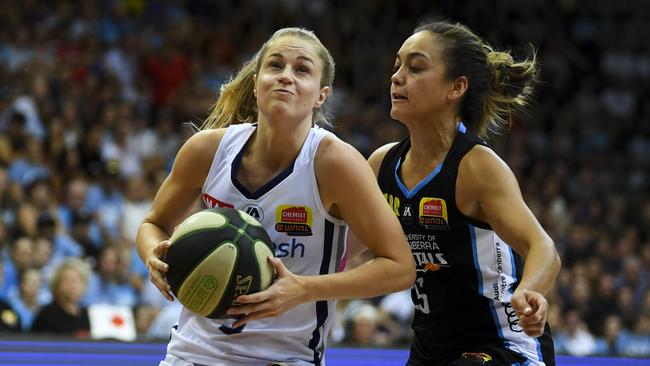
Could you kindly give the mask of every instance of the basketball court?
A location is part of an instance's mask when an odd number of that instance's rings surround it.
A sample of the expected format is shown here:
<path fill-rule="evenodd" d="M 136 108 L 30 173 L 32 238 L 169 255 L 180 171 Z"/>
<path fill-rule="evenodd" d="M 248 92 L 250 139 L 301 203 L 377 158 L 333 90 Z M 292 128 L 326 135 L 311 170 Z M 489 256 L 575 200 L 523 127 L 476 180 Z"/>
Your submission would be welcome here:
<path fill-rule="evenodd" d="M 64 365 L 71 366 L 81 365 L 92 366 L 139 366 L 156 365 L 165 356 L 166 344 L 158 343 L 83 342 L 67 341 L 0 340 L 0 365 L 19 365 L 42 366 Z M 408 350 L 402 349 L 368 349 L 332 348 L 327 350 L 327 366 L 363 365 L 382 366 L 403 366 L 408 356 Z M 557 366 L 633 366 L 650 365 L 650 359 L 600 358 L 591 357 L 584 358 L 557 356 Z"/>

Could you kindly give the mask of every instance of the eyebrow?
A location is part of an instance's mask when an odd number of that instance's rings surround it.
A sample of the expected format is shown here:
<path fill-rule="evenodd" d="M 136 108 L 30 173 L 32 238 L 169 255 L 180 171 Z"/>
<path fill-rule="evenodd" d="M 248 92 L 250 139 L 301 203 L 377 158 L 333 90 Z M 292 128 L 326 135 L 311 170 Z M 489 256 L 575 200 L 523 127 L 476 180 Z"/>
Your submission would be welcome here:
<path fill-rule="evenodd" d="M 315 65 L 315 63 L 311 58 L 304 56 L 301 55 L 296 58 L 299 59 L 307 61 Z M 282 54 L 278 53 L 273 53 L 268 55 L 269 59 L 271 57 L 275 57 L 284 58 L 284 56 Z"/>
<path fill-rule="evenodd" d="M 411 52 L 406 55 L 406 59 L 412 59 L 418 57 L 422 57 L 429 61 L 431 61 L 427 55 L 423 53 L 419 52 Z M 397 59 L 400 60 L 401 60 L 401 58 L 399 54 L 397 54 Z"/>

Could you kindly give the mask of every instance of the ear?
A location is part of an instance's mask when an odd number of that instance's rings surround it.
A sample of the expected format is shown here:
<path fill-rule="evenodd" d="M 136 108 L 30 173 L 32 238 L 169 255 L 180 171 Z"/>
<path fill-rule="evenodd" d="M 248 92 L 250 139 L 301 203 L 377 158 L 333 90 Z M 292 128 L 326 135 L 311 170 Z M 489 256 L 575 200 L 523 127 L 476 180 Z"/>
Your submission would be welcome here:
<path fill-rule="evenodd" d="M 448 97 L 450 101 L 454 101 L 458 100 L 463 97 L 466 92 L 468 88 L 468 81 L 466 76 L 462 76 L 457 78 L 451 82 L 451 87 L 448 93 Z"/>
<path fill-rule="evenodd" d="M 253 88 L 253 92 L 256 99 L 257 97 L 257 74 L 253 74 L 253 81 L 254 85 Z"/>
<path fill-rule="evenodd" d="M 327 98 L 331 93 L 331 88 L 328 86 L 322 86 L 320 90 L 319 97 L 315 104 L 314 103 L 314 108 L 320 108 Z"/>

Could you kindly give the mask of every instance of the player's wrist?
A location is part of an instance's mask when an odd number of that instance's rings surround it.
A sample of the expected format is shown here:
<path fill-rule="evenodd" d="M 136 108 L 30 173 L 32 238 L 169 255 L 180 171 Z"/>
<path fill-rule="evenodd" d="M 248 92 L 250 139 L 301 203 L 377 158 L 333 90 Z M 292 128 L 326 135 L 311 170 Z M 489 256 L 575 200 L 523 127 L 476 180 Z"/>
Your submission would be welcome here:
<path fill-rule="evenodd" d="M 299 281 L 300 287 L 303 291 L 302 300 L 303 303 L 310 302 L 318 301 L 319 299 L 318 293 L 321 291 L 318 287 L 318 281 L 315 279 L 319 276 L 297 276 L 297 280 Z"/>

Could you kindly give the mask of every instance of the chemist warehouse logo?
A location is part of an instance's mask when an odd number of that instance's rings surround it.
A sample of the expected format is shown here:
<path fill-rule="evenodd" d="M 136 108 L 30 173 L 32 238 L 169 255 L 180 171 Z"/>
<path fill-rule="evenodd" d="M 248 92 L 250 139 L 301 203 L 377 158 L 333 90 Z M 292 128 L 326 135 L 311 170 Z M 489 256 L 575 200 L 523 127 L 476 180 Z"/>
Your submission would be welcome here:
<path fill-rule="evenodd" d="M 305 206 L 285 205 L 279 205 L 276 210 L 276 219 L 275 230 L 279 232 L 283 232 L 291 236 L 312 236 L 312 223 L 313 217 L 311 208 Z"/>
<path fill-rule="evenodd" d="M 419 221 L 420 225 L 424 226 L 428 229 L 449 230 L 447 206 L 445 200 L 440 198 L 424 197 L 420 200 L 419 209 Z"/>

